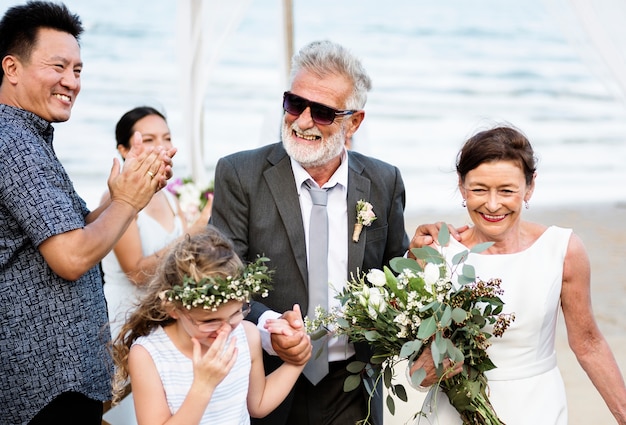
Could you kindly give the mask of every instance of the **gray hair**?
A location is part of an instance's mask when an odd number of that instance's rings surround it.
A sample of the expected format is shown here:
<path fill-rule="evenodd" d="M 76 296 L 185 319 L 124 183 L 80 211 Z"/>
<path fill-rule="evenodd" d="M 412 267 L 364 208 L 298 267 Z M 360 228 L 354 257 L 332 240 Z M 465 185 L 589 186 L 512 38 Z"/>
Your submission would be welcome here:
<path fill-rule="evenodd" d="M 303 47 L 292 59 L 292 66 L 290 78 L 290 83 L 292 83 L 296 75 L 302 70 L 314 73 L 321 77 L 331 74 L 344 76 L 352 82 L 353 88 L 352 94 L 348 97 L 345 108 L 350 109 L 361 109 L 365 106 L 367 99 L 367 93 L 371 88 L 371 80 L 359 59 L 354 56 L 348 49 L 336 43 L 326 40 L 322 41 L 315 41 Z"/>

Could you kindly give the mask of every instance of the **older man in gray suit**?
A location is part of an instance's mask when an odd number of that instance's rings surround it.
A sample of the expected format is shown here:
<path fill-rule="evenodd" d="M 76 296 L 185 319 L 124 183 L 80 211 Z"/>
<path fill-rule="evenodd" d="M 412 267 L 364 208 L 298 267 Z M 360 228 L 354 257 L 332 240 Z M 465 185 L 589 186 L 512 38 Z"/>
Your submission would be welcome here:
<path fill-rule="evenodd" d="M 271 295 L 255 304 L 250 318 L 258 323 L 261 330 L 266 319 L 284 315 L 296 329 L 301 324 L 294 319 L 294 305 L 298 303 L 305 312 L 311 308 L 309 300 L 309 266 L 314 236 L 309 235 L 313 199 L 309 189 L 323 189 L 327 194 L 328 229 L 327 280 L 328 301 L 331 307 L 339 303 L 334 298 L 335 291 L 340 290 L 351 274 L 386 265 L 390 259 L 405 254 L 409 241 L 404 226 L 405 189 L 399 170 L 386 163 L 346 149 L 346 144 L 358 129 L 365 116 L 363 109 L 372 82 L 359 61 L 345 47 L 324 40 L 307 45 L 294 57 L 290 88 L 283 96 L 284 117 L 282 127 L 282 142 L 224 157 L 216 164 L 215 193 L 211 222 L 231 238 L 240 256 L 249 262 L 261 254 L 269 257 L 275 273 Z M 290 397 L 271 416 L 253 423 L 274 424 L 352 424 L 365 418 L 368 411 L 366 390 L 343 393 L 346 364 L 363 351 L 342 338 L 330 338 L 327 348 L 328 361 L 326 375 L 319 381 L 301 376 Z M 310 353 L 307 336 L 301 327 L 291 335 L 266 334 L 264 340 L 266 369 L 273 369 L 282 360 L 297 363 L 308 360 Z M 357 220 L 356 205 L 361 200 L 371 203 L 376 220 L 353 240 L 353 229 Z M 381 401 L 377 399 L 371 423 L 382 423 Z M 367 352 L 360 357 L 367 360 Z"/>

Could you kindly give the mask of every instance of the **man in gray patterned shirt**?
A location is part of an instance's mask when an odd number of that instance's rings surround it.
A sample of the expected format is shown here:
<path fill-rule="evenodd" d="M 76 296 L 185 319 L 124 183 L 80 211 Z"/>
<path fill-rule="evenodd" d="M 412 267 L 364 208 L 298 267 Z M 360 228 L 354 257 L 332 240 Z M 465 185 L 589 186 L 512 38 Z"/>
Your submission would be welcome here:
<path fill-rule="evenodd" d="M 102 424 L 102 402 L 110 398 L 110 381 L 112 365 L 107 350 L 110 334 L 98 262 L 108 253 L 140 209 L 144 207 L 156 191 L 164 187 L 171 174 L 171 158 L 175 152 L 141 148 L 141 138 L 135 138 L 132 154 L 121 171 L 119 161 L 114 163 L 108 182 L 112 200 L 91 213 L 77 193 L 53 149 L 53 123 L 67 121 L 80 89 L 81 57 L 78 39 L 83 30 L 80 18 L 70 13 L 64 5 L 45 2 L 31 2 L 8 9 L 0 23 L 0 290 L 0 424 Z"/>

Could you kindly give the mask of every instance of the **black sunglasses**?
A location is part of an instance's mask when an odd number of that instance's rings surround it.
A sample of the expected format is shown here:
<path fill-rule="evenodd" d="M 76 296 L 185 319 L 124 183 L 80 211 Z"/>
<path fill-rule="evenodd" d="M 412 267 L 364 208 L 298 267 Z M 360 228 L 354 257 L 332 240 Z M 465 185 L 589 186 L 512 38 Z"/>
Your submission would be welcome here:
<path fill-rule="evenodd" d="M 332 124 L 336 117 L 354 114 L 357 110 L 339 110 L 307 99 L 299 96 L 287 91 L 288 92 L 284 92 L 283 103 L 283 107 L 284 111 L 290 114 L 298 116 L 302 114 L 307 107 L 309 107 L 312 120 L 317 124 L 326 125 Z"/>

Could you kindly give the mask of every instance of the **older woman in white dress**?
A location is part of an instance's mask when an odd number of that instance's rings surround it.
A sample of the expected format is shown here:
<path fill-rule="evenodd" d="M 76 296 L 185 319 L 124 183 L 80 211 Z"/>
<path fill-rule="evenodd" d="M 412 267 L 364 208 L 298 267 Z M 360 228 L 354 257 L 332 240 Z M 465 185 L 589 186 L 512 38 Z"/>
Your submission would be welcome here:
<path fill-rule="evenodd" d="M 477 133 L 465 143 L 457 158 L 458 185 L 473 226 L 463 229 L 444 251 L 450 259 L 456 253 L 484 242 L 495 242 L 486 252 L 469 254 L 468 261 L 482 279 L 501 278 L 506 312 L 515 312 L 515 320 L 501 338 L 494 338 L 487 352 L 497 368 L 486 372 L 489 388 L 489 398 L 500 419 L 507 425 L 552 424 L 566 425 L 568 421 L 565 388 L 556 362 L 555 333 L 559 306 L 563 312 L 570 346 L 579 361 L 619 424 L 626 425 L 626 389 L 622 375 L 609 346 L 596 323 L 591 306 L 589 260 L 583 243 L 571 230 L 524 221 L 521 216 L 532 196 L 535 185 L 535 157 L 530 143 L 522 133 L 512 127 L 498 127 Z M 431 391 L 422 409 L 426 416 L 418 419 L 418 423 L 450 425 L 463 423 L 458 414 L 441 391 Z M 412 371 L 424 366 L 429 372 L 421 385 L 434 385 L 438 379 L 432 369 L 432 360 L 423 355 L 413 366 Z M 419 235 L 432 234 L 436 239 L 437 225 L 423 225 L 416 232 L 415 242 L 420 241 Z M 461 371 L 458 365 L 453 373 Z"/>

